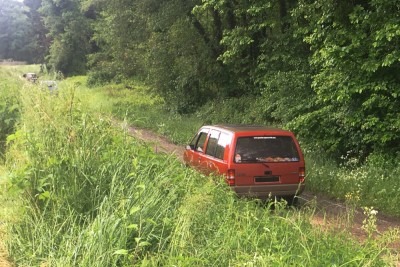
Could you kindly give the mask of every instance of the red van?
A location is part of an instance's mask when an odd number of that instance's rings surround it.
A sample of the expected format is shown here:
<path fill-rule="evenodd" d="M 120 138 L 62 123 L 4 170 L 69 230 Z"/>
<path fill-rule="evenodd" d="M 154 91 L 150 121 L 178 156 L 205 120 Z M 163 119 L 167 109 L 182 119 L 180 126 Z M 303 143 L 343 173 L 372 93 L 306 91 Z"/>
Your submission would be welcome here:
<path fill-rule="evenodd" d="M 300 195 L 303 191 L 305 186 L 305 161 L 298 142 L 292 132 L 284 130 L 262 126 L 244 125 L 214 125 L 201 127 L 197 134 L 186 148 L 183 157 L 186 164 L 195 168 L 205 174 L 215 173 L 224 175 L 228 184 L 240 196 L 251 196 L 263 199 L 274 197 L 284 197 L 290 204 L 297 200 L 296 196 Z"/>

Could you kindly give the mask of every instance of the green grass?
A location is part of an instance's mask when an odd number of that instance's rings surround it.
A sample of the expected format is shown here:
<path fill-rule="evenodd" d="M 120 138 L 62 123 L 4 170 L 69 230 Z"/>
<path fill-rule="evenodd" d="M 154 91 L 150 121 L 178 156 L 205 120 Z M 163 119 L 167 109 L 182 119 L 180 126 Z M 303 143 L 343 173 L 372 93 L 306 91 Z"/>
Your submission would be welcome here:
<path fill-rule="evenodd" d="M 4 161 L 4 154 L 6 147 L 6 139 L 8 135 L 12 133 L 17 122 L 19 117 L 19 101 L 18 90 L 22 85 L 22 80 L 17 78 L 22 78 L 15 72 L 14 68 L 7 66 L 1 66 L 0 69 L 0 129 L 0 162 Z"/>
<path fill-rule="evenodd" d="M 129 90 L 125 84 L 111 84 L 100 87 L 88 88 L 83 88 L 79 93 L 91 109 L 104 115 L 116 118 L 122 121 L 125 120 L 130 124 L 142 128 L 149 129 L 161 135 L 166 136 L 173 142 L 177 144 L 184 144 L 190 141 L 194 134 L 202 124 L 202 120 L 195 115 L 187 116 L 183 116 L 171 113 L 166 107 L 162 98 L 153 94 L 151 90 L 139 82 L 132 81 L 127 85 L 131 88 Z M 71 84 L 70 79 L 66 83 Z"/>
<path fill-rule="evenodd" d="M 341 199 L 352 204 L 360 207 L 371 206 L 386 214 L 400 216 L 400 209 L 397 204 L 400 200 L 399 192 L 400 190 L 400 181 L 398 178 L 400 175 L 400 167 L 398 163 L 398 157 L 389 158 L 381 155 L 372 155 L 367 158 L 366 163 L 359 165 L 354 165 L 354 159 L 349 161 L 345 164 L 339 165 L 331 160 L 322 157 L 308 156 L 306 161 L 308 172 L 307 178 L 308 184 L 308 189 L 314 192 L 325 193 L 333 197 Z"/>
<path fill-rule="evenodd" d="M 219 177 L 206 177 L 191 169 L 186 168 L 173 156 L 165 154 L 155 154 L 149 145 L 132 137 L 113 126 L 113 122 L 104 115 L 111 111 L 138 124 L 149 122 L 153 125 L 157 113 L 162 118 L 156 121 L 170 125 L 174 117 L 162 112 L 162 101 L 149 95 L 145 88 L 138 85 L 135 90 L 124 89 L 122 85 L 88 89 L 79 83 L 85 79 L 80 77 L 60 83 L 58 95 L 53 95 L 32 85 L 21 96 L 21 115 L 16 133 L 8 138 L 10 144 L 7 154 L 8 183 L 23 201 L 24 213 L 8 227 L 8 231 L 14 238 L 7 240 L 8 251 L 17 266 L 388 266 L 395 253 L 388 250 L 388 244 L 395 233 L 389 233 L 376 239 L 371 238 L 362 243 L 353 240 L 346 229 L 340 232 L 333 232 L 313 227 L 310 221 L 315 211 L 313 206 L 296 209 L 287 208 L 284 203 L 277 203 L 274 210 L 254 200 L 238 199 Z M 189 131 L 190 126 L 180 125 L 188 122 L 185 117 L 174 126 L 165 127 L 165 134 L 176 133 L 175 140 L 179 143 Z M 103 103 L 93 103 L 102 100 L 112 102 L 113 106 Z M 130 103 L 120 105 L 125 100 Z M 147 114 L 154 116 L 150 119 Z"/>

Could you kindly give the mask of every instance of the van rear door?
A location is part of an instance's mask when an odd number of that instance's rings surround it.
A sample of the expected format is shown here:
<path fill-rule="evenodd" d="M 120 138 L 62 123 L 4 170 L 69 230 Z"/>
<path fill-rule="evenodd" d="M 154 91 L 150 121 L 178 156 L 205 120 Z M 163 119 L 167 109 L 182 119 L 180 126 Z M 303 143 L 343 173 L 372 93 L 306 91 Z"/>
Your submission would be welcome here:
<path fill-rule="evenodd" d="M 299 183 L 299 173 L 304 166 L 304 162 L 296 141 L 290 136 L 271 135 L 269 136 L 248 136 L 238 137 L 236 142 L 234 159 L 235 181 L 235 186 L 251 186 L 273 184 L 295 184 Z"/>

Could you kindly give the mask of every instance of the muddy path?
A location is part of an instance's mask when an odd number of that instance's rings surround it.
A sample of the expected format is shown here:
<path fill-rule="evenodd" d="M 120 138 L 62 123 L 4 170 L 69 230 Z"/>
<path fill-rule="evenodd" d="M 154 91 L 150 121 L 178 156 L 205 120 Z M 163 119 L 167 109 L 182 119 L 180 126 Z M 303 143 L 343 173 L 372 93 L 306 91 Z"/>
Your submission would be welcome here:
<path fill-rule="evenodd" d="M 10 267 L 12 266 L 10 262 L 8 260 L 8 254 L 6 249 L 3 243 L 1 243 L 0 246 L 0 267 Z"/>
<path fill-rule="evenodd" d="M 367 216 L 362 209 L 351 207 L 344 202 L 326 197 L 322 195 L 317 195 L 307 191 L 300 196 L 300 208 L 309 206 L 315 210 L 310 221 L 312 225 L 328 230 L 337 231 L 350 231 L 354 238 L 361 242 L 365 241 L 368 237 L 368 233 L 363 228 Z M 179 160 L 183 161 L 182 157 L 184 150 L 184 146 L 173 144 L 166 138 L 144 129 L 139 129 L 134 127 L 126 126 L 126 130 L 133 136 L 138 137 L 152 146 L 155 152 L 162 153 L 172 154 L 176 155 Z M 397 239 L 390 246 L 396 251 L 400 251 L 400 218 L 387 216 L 378 212 L 376 215 L 376 230 L 373 235 L 377 238 L 390 230 L 398 230 Z M 399 262 L 397 266 L 400 266 L 400 257 Z"/>

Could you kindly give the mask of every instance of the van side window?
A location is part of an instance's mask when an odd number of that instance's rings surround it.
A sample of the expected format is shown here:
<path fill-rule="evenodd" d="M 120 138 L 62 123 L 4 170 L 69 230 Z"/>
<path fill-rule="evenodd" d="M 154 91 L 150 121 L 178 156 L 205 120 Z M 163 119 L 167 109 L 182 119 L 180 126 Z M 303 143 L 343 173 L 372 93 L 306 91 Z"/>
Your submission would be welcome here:
<path fill-rule="evenodd" d="M 226 149 L 227 144 L 229 144 L 230 139 L 228 134 L 222 133 L 218 131 L 213 130 L 210 134 L 209 140 L 207 146 L 206 154 L 215 157 L 219 159 L 224 159 L 225 147 Z"/>
<path fill-rule="evenodd" d="M 219 131 L 212 130 L 210 133 L 210 135 L 209 140 L 207 145 L 206 154 L 211 156 L 215 156 L 216 148 L 217 148 L 218 140 L 220 133 Z"/>
<path fill-rule="evenodd" d="M 220 159 L 224 159 L 224 155 L 226 146 L 230 143 L 230 139 L 231 139 L 229 135 L 224 133 L 221 133 L 219 139 L 218 138 L 218 143 L 216 148 L 215 157 Z"/>
<path fill-rule="evenodd" d="M 191 148 L 191 149 L 195 150 L 196 149 L 196 145 L 200 134 L 196 134 L 191 141 L 189 145 Z"/>
<path fill-rule="evenodd" d="M 207 138 L 207 132 L 201 132 L 199 135 L 198 140 L 196 145 L 195 150 L 199 152 L 204 152 L 204 145 Z"/>

